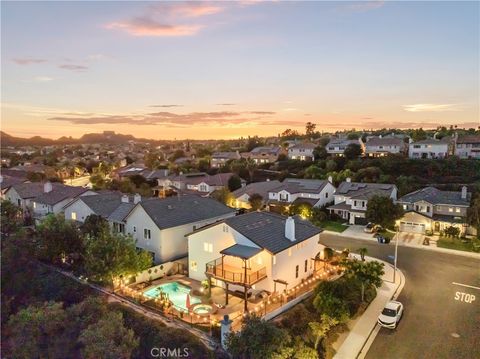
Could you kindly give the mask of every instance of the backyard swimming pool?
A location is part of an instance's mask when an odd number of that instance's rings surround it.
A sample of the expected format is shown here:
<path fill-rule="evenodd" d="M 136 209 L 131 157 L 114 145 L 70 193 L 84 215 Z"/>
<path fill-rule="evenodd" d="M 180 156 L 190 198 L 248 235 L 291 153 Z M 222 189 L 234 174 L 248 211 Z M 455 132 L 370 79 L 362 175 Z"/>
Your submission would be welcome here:
<path fill-rule="evenodd" d="M 172 282 L 168 283 L 162 284 L 149 288 L 143 294 L 152 299 L 160 297 L 160 293 L 162 292 L 166 294 L 177 310 L 180 310 L 186 312 L 188 311 L 187 306 L 187 297 L 190 291 L 190 288 L 184 285 L 177 282 Z M 196 304 L 201 302 L 201 299 L 191 296 L 190 295 L 189 301 L 190 305 Z"/>

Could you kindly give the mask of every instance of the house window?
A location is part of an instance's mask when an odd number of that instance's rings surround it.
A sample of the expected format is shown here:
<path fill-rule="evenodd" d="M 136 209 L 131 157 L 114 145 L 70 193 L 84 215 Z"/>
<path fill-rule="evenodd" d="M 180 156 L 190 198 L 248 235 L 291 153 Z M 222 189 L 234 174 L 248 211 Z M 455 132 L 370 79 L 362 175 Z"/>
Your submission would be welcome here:
<path fill-rule="evenodd" d="M 357 201 L 355 199 L 354 201 L 354 205 L 356 208 L 357 204 Z"/>
<path fill-rule="evenodd" d="M 365 207 L 365 201 L 362 201 L 362 207 Z"/>
<path fill-rule="evenodd" d="M 404 204 L 403 207 L 404 210 L 407 210 L 407 205 Z"/>
<path fill-rule="evenodd" d="M 272 258 L 273 262 L 273 265 L 276 265 L 276 258 L 275 254 Z"/>
<path fill-rule="evenodd" d="M 308 260 L 305 260 L 304 267 L 304 271 L 307 272 L 308 266 Z"/>
<path fill-rule="evenodd" d="M 146 229 L 145 227 L 144 232 L 144 239 L 151 239 L 151 233 L 150 229 Z"/>
<path fill-rule="evenodd" d="M 228 227 L 225 223 L 223 226 L 223 232 L 228 233 Z"/>
<path fill-rule="evenodd" d="M 325 198 L 328 198 L 329 194 L 327 191 L 325 194 Z"/>
<path fill-rule="evenodd" d="M 449 212 L 453 212 L 453 207 L 449 207 Z"/>
<path fill-rule="evenodd" d="M 430 212 L 430 206 L 427 206 L 426 208 L 426 212 Z"/>
<path fill-rule="evenodd" d="M 71 218 L 72 220 L 76 220 L 77 219 L 77 215 L 76 212 L 72 212 L 71 214 Z"/>
<path fill-rule="evenodd" d="M 207 252 L 212 253 L 213 251 L 213 245 L 212 243 L 204 242 L 204 251 Z"/>
<path fill-rule="evenodd" d="M 295 278 L 298 278 L 299 274 L 299 265 L 296 265 L 296 271 Z"/>
<path fill-rule="evenodd" d="M 36 202 L 33 202 L 33 208 L 36 209 Z"/>
<path fill-rule="evenodd" d="M 136 233 L 136 226 L 133 226 L 133 232 Z"/>
<path fill-rule="evenodd" d="M 195 231 L 197 227 L 196 226 L 195 224 L 193 227 L 193 231 Z"/>
<path fill-rule="evenodd" d="M 198 268 L 197 263 L 197 262 L 192 260 L 190 263 L 190 269 L 195 272 L 196 272 Z"/>
<path fill-rule="evenodd" d="M 455 210 L 456 213 L 460 213 L 460 211 L 461 211 L 459 207 L 456 207 Z"/>

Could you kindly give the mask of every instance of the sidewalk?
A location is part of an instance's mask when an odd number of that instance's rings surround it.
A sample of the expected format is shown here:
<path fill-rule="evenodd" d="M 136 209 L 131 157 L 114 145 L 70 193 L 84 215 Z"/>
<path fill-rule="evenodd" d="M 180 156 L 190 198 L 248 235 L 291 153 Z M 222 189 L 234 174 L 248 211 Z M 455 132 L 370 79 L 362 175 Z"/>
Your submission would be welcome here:
<path fill-rule="evenodd" d="M 369 348 L 378 332 L 377 319 L 379 314 L 389 300 L 397 298 L 405 283 L 405 277 L 401 271 L 397 270 L 395 284 L 393 281 L 394 270 L 392 265 L 374 258 L 366 257 L 366 261 L 375 260 L 385 263 L 385 273 L 383 277 L 384 282 L 381 287 L 377 289 L 377 296 L 370 304 L 361 317 L 357 319 L 354 325 L 341 345 L 334 357 L 336 359 L 345 359 L 364 358 Z"/>

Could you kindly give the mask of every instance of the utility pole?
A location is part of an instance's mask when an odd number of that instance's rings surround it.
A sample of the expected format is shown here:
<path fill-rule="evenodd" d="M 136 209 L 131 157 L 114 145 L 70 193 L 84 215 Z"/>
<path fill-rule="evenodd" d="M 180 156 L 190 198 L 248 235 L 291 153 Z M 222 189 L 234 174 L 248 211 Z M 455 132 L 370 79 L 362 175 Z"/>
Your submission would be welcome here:
<path fill-rule="evenodd" d="M 397 262 L 398 246 L 399 228 L 397 228 L 396 238 L 395 245 L 394 265 L 394 270 L 393 281 L 395 284 L 396 278 L 397 266 Z"/>

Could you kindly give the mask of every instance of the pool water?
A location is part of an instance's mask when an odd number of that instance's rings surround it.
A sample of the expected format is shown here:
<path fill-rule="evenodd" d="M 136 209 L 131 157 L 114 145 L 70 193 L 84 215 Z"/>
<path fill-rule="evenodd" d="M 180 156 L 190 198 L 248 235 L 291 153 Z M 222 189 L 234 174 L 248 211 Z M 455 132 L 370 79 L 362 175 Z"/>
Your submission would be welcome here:
<path fill-rule="evenodd" d="M 189 296 L 190 288 L 177 282 L 172 282 L 159 285 L 148 289 L 143 293 L 148 297 L 154 299 L 160 296 L 160 290 L 167 294 L 171 302 L 172 302 L 176 309 L 186 312 L 188 311 L 186 306 L 187 298 L 187 294 Z M 196 304 L 201 302 L 201 299 L 191 296 L 190 297 L 190 305 Z"/>

